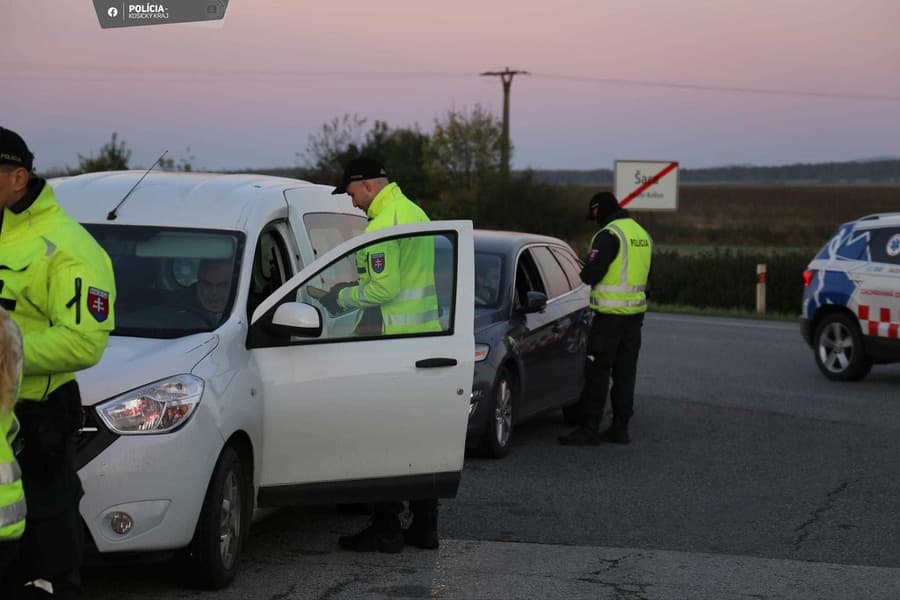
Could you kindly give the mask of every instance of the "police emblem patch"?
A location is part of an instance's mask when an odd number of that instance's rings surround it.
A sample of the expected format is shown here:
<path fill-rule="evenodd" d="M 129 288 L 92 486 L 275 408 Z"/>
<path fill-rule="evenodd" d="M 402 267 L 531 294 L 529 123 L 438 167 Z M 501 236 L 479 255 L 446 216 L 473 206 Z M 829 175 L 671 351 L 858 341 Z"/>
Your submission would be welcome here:
<path fill-rule="evenodd" d="M 88 310 L 98 323 L 105 321 L 109 315 L 109 292 L 92 287 L 89 287 L 87 299 Z"/>
<path fill-rule="evenodd" d="M 379 274 L 383 272 L 386 264 L 385 257 L 385 253 L 379 253 L 371 255 L 370 260 L 372 270 L 374 273 Z"/>

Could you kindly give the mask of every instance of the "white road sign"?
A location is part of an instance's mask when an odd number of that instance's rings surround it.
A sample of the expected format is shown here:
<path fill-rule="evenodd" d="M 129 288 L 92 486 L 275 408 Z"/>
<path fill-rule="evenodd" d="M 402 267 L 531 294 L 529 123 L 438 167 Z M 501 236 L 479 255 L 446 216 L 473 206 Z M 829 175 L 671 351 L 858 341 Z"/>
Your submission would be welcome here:
<path fill-rule="evenodd" d="M 673 161 L 615 161 L 614 178 L 614 192 L 621 206 L 633 210 L 677 210 L 678 175 L 678 163 Z"/>

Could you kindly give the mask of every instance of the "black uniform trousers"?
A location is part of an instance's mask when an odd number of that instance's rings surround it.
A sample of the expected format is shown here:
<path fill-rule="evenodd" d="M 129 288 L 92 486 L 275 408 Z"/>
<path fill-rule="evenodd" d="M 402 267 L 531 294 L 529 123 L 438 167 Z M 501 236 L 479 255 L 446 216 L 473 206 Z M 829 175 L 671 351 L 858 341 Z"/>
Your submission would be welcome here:
<path fill-rule="evenodd" d="M 595 312 L 593 318 L 588 341 L 587 352 L 589 356 L 586 366 L 586 379 L 582 394 L 582 405 L 588 422 L 601 420 L 605 407 L 607 394 L 609 393 L 614 418 L 626 423 L 633 414 L 634 391 L 636 379 L 638 357 L 641 345 L 641 333 L 644 317 L 643 313 L 635 315 L 617 315 Z M 612 387 L 610 390 L 610 378 L 612 378 Z"/>
<path fill-rule="evenodd" d="M 22 479 L 27 505 L 26 530 L 20 542 L 18 555 L 3 583 L 3 600 L 18 598 L 23 583 L 41 578 L 54 584 L 54 598 L 74 598 L 80 595 L 80 567 L 83 559 L 84 531 L 78 508 L 83 489 L 75 467 L 75 435 L 82 422 L 81 401 L 77 383 L 73 380 L 53 391 L 44 402 L 24 400 L 17 404 L 16 413 L 20 422 L 24 448 L 18 458 L 22 471 Z"/>

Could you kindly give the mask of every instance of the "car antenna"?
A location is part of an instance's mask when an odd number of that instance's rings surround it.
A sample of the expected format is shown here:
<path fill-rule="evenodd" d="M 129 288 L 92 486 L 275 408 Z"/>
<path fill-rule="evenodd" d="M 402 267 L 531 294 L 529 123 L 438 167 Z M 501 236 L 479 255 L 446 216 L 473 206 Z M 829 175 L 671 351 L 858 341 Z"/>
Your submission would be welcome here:
<path fill-rule="evenodd" d="M 167 152 L 165 149 L 164 151 L 151 166 L 132 187 L 113 209 L 107 214 L 107 220 L 115 220 L 117 216 L 117 212 L 120 207 L 152 169 L 160 162 Z"/>

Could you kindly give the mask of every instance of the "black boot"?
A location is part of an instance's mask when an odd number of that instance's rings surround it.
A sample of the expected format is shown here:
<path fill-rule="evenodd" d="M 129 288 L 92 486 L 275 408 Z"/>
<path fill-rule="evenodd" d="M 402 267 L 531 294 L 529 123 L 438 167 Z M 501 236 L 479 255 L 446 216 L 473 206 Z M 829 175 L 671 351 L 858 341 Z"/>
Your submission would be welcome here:
<path fill-rule="evenodd" d="M 410 501 L 410 511 L 412 515 L 412 524 L 402 533 L 406 544 L 425 549 L 437 549 L 439 544 L 437 525 L 438 516 L 437 499 L 428 499 L 430 500 Z"/>
<path fill-rule="evenodd" d="M 600 444 L 602 440 L 600 439 L 599 426 L 601 418 L 596 416 L 589 416 L 585 425 L 578 428 L 563 436 L 558 436 L 559 443 L 563 445 L 580 446 L 595 446 Z"/>
<path fill-rule="evenodd" d="M 611 426 L 599 435 L 600 441 L 604 442 L 620 444 L 629 444 L 630 440 L 628 432 L 628 421 L 622 419 L 614 418 Z"/>
<path fill-rule="evenodd" d="M 338 540 L 340 546 L 345 549 L 357 552 L 371 552 L 394 553 L 403 552 L 404 538 L 401 531 L 399 520 L 394 517 L 393 521 L 376 515 L 368 527 L 353 535 L 340 536 Z"/>

